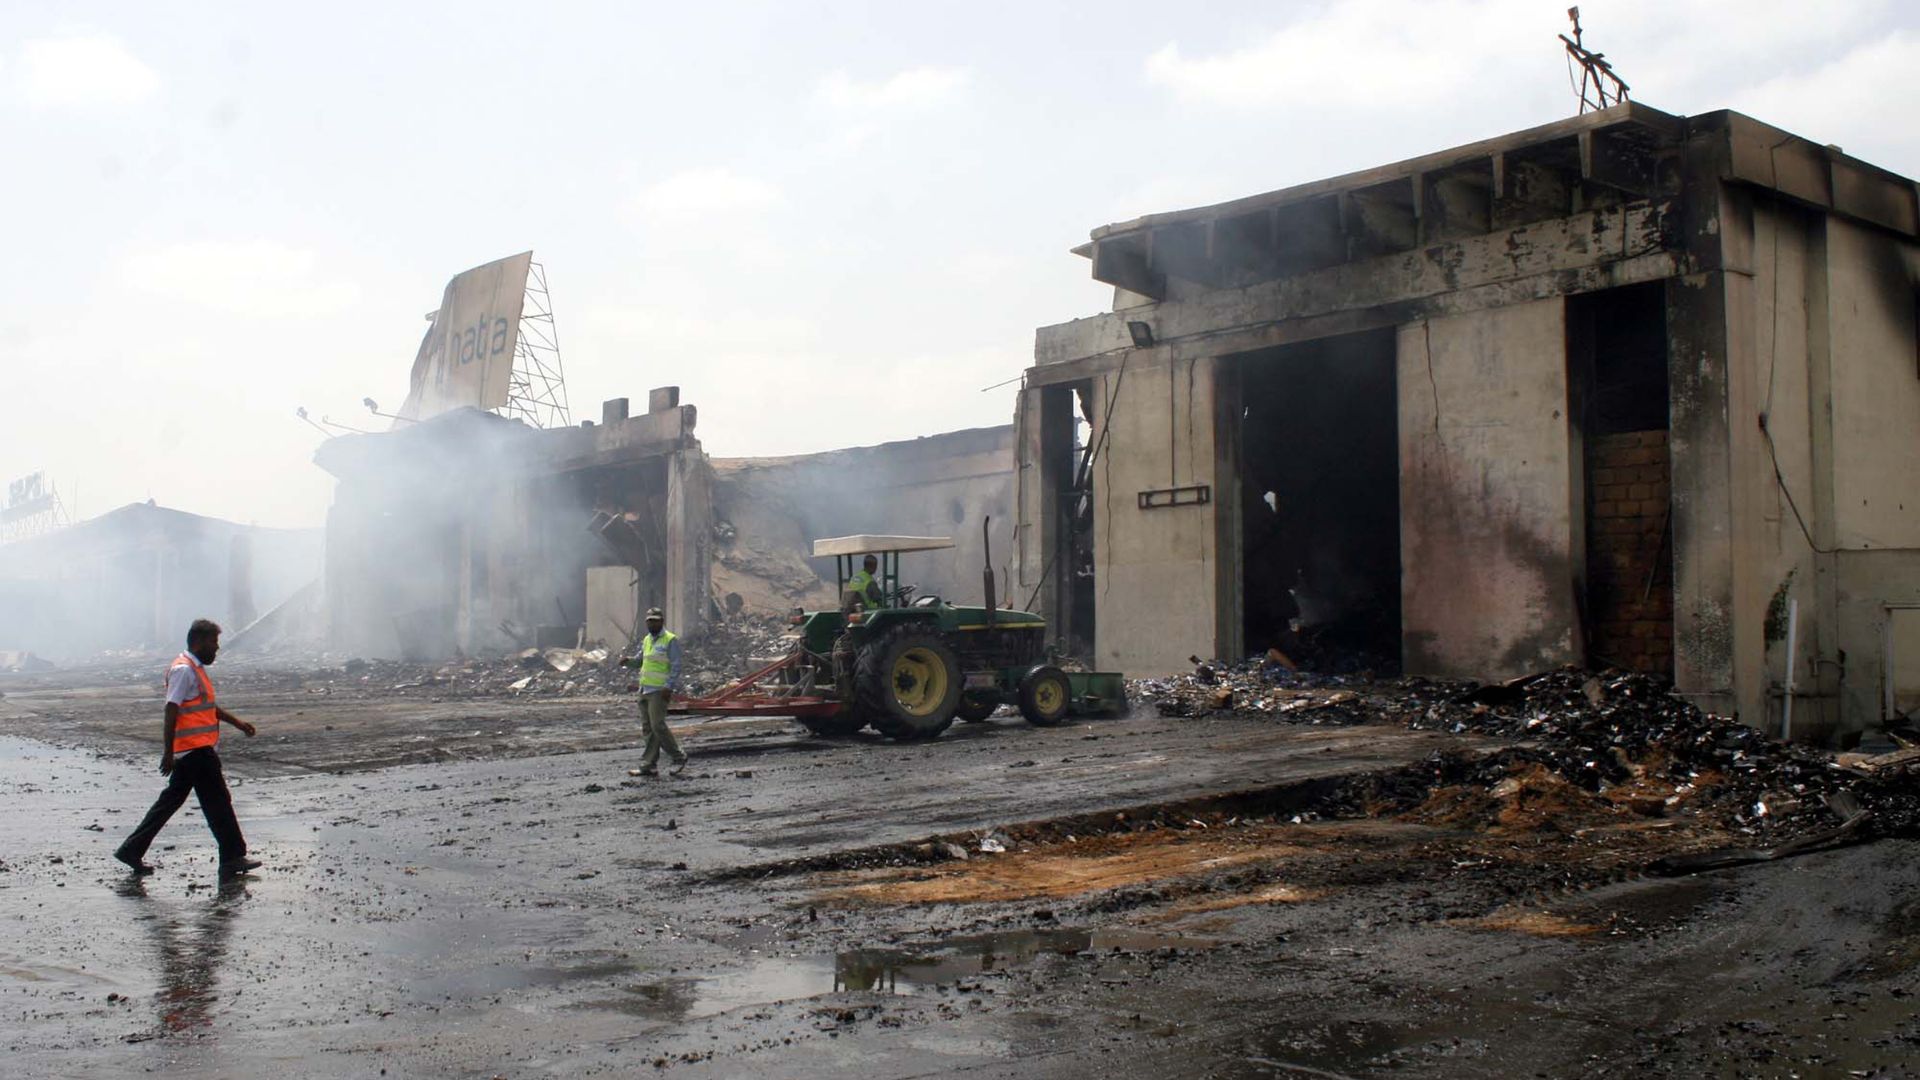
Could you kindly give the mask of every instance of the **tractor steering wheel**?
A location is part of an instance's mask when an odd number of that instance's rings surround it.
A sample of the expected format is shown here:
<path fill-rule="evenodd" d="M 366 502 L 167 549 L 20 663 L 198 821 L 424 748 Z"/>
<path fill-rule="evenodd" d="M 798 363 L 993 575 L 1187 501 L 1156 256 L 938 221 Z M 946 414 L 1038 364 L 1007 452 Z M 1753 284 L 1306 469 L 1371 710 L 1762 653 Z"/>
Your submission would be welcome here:
<path fill-rule="evenodd" d="M 911 604 L 913 595 L 916 591 L 916 586 L 909 584 L 898 586 L 895 592 L 897 606 L 905 607 Z"/>

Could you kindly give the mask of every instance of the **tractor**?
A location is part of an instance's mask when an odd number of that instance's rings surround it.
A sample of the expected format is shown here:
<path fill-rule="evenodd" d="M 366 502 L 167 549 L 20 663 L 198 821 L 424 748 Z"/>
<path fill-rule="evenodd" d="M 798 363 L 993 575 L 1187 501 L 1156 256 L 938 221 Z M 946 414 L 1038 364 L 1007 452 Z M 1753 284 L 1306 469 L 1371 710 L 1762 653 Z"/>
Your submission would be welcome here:
<path fill-rule="evenodd" d="M 675 710 L 703 714 L 790 715 L 819 735 L 849 735 L 867 726 L 898 741 L 936 738 L 956 720 L 985 722 L 1001 705 L 1014 704 L 1029 723 L 1054 726 L 1073 716 L 1110 715 L 1125 711 L 1124 678 L 1117 673 L 1067 672 L 1053 664 L 1047 650 L 1045 620 L 1036 614 L 998 607 L 990 559 L 984 574 L 985 605 L 958 605 L 900 582 L 901 554 L 952 549 L 953 540 L 943 537 L 859 535 L 814 541 L 813 556 L 835 558 L 840 609 L 791 613 L 798 640 L 787 656 L 710 695 L 675 702 Z M 879 601 L 849 593 L 856 565 L 868 554 L 877 557 Z"/>

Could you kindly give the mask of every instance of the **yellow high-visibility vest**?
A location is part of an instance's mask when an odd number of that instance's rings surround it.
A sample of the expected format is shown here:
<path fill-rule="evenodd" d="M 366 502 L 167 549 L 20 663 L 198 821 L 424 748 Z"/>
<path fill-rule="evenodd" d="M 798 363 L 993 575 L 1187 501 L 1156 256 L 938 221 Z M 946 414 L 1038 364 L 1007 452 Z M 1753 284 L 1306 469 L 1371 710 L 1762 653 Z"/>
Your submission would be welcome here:
<path fill-rule="evenodd" d="M 667 646 L 677 638 L 671 631 L 664 631 L 659 635 L 648 634 L 642 641 L 642 663 L 638 682 L 643 690 L 651 688 L 666 688 L 672 666 Z"/>

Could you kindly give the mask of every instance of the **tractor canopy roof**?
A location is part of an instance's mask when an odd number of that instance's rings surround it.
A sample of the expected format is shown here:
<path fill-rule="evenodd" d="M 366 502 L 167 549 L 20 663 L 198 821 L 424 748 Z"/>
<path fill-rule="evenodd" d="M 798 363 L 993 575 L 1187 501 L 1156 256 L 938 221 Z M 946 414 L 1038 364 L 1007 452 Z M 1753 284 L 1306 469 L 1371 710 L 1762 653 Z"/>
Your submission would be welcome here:
<path fill-rule="evenodd" d="M 860 534 L 851 536 L 814 540 L 812 553 L 814 557 L 845 556 L 886 553 L 900 553 L 949 549 L 955 546 L 951 538 L 940 537 Z"/>

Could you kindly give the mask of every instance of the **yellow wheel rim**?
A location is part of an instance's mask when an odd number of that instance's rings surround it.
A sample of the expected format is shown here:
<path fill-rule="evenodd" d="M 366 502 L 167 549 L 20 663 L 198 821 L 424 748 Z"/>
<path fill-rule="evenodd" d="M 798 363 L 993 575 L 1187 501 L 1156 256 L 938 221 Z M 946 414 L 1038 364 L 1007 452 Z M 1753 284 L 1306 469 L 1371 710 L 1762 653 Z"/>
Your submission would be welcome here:
<path fill-rule="evenodd" d="M 945 699 L 948 687 L 948 670 L 938 655 L 925 648 L 911 648 L 902 653 L 893 666 L 891 682 L 895 699 L 902 711 L 917 717 L 928 716 L 935 712 Z"/>
<path fill-rule="evenodd" d="M 1034 701 L 1041 713 L 1045 715 L 1052 715 L 1061 710 L 1064 705 L 1066 695 L 1064 689 L 1057 680 L 1049 678 L 1039 681 L 1034 687 Z"/>

